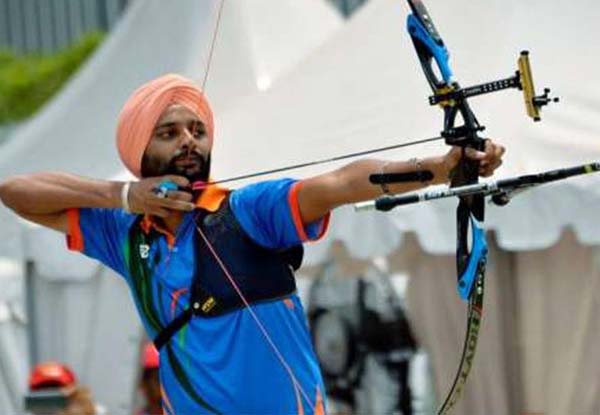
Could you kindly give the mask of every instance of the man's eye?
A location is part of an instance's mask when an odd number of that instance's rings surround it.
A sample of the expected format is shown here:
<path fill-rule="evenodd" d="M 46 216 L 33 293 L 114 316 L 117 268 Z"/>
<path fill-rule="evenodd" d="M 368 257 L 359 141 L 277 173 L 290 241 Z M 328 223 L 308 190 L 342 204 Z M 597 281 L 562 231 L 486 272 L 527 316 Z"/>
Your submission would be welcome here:
<path fill-rule="evenodd" d="M 164 139 L 169 139 L 177 137 L 177 131 L 175 130 L 166 130 L 168 131 L 164 131 L 158 135 L 160 136 L 160 137 Z"/>

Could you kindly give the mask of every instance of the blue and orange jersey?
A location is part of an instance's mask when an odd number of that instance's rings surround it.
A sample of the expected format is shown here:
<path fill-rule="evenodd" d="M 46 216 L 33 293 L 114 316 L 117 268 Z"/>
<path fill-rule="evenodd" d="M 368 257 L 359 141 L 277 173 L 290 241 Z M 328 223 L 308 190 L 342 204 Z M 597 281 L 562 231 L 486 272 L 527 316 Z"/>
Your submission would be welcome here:
<path fill-rule="evenodd" d="M 324 385 L 312 345 L 303 307 L 297 295 L 293 294 L 286 298 L 253 305 L 251 309 L 243 308 L 217 317 L 192 319 L 160 352 L 160 375 L 165 413 L 169 415 L 200 414 L 324 414 Z M 144 254 L 151 266 L 152 278 L 141 287 L 135 280 L 136 276 L 128 261 L 130 249 L 141 249 L 130 245 L 129 231 L 138 217 L 117 209 L 79 208 L 68 211 L 69 230 L 66 241 L 70 249 L 79 251 L 101 262 L 123 276 L 132 290 L 135 303 L 143 324 L 150 338 L 157 336 L 157 327 L 164 327 L 190 305 L 189 289 L 194 275 L 193 212 L 186 214 L 175 236 L 171 235 L 148 217 L 141 222 L 142 229 L 155 229 L 163 234 Z M 282 179 L 253 184 L 231 192 L 218 187 L 208 187 L 196 202 L 199 207 L 214 212 L 228 195 L 231 210 L 245 233 L 257 244 L 275 250 L 318 239 L 326 232 L 329 216 L 310 224 L 302 223 L 296 194 L 303 183 L 290 179 Z M 252 310 L 264 326 L 293 377 L 272 348 L 252 315 Z M 294 378 L 300 385 L 294 385 Z"/>

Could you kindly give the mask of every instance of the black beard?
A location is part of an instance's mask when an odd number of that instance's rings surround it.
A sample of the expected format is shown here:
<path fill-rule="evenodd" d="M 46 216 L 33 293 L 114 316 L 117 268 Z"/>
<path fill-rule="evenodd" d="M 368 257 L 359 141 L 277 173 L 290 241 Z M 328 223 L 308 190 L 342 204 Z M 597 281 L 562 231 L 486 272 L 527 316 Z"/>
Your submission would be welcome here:
<path fill-rule="evenodd" d="M 199 154 L 195 153 L 187 154 L 187 153 L 172 158 L 168 163 L 153 157 L 148 157 L 145 153 L 143 157 L 141 169 L 142 177 L 154 177 L 168 175 L 173 175 L 182 176 L 188 179 L 191 184 L 198 181 L 208 182 L 210 171 L 211 158 L 210 154 L 205 158 Z M 195 158 L 200 168 L 181 167 L 177 165 L 177 159 L 184 157 L 191 157 Z"/>

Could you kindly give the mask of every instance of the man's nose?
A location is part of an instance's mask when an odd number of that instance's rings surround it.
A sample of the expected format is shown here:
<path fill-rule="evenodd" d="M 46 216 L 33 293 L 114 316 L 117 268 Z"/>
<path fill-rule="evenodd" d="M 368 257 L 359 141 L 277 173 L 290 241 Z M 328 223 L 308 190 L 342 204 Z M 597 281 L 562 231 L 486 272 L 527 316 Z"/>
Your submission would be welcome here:
<path fill-rule="evenodd" d="M 189 128 L 183 128 L 182 134 L 181 135 L 183 143 L 187 144 L 188 145 L 192 145 L 194 142 L 194 136 L 192 132 Z"/>

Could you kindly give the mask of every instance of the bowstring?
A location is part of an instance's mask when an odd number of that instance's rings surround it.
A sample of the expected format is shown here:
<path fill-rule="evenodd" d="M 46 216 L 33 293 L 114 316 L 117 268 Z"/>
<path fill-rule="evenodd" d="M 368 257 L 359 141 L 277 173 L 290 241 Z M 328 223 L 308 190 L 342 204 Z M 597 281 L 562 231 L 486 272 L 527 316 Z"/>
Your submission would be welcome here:
<path fill-rule="evenodd" d="M 221 0 L 218 12 L 217 18 L 209 51 L 209 54 L 202 83 L 202 90 L 205 94 L 205 88 L 213 58 L 215 46 L 220 25 L 224 3 L 225 3 L 225 0 Z"/>
<path fill-rule="evenodd" d="M 250 173 L 219 180 L 207 182 L 203 186 L 205 187 L 211 185 L 221 184 L 231 182 L 252 178 L 293 170 L 335 162 L 348 159 L 392 150 L 401 148 L 405 148 L 426 143 L 445 139 L 441 136 L 427 138 L 416 140 L 404 143 L 355 152 L 329 158 L 300 163 L 284 167 L 276 168 L 253 173 Z"/>
<path fill-rule="evenodd" d="M 352 158 L 362 156 L 378 153 L 400 148 L 404 148 L 425 143 L 444 139 L 444 137 L 439 136 L 429 138 L 411 141 L 410 142 L 351 153 L 330 158 L 301 163 L 289 166 L 272 169 L 253 173 L 245 174 L 233 177 L 205 183 L 203 187 L 211 185 L 227 183 L 257 177 L 308 167 L 325 164 Z M 225 0 L 221 0 L 218 12 L 214 31 L 209 50 L 209 54 L 201 87 L 204 94 L 206 91 L 206 85 L 212 63 L 218 34 L 225 2 Z"/>
<path fill-rule="evenodd" d="M 196 221 L 195 228 L 201 237 L 226 277 L 242 301 L 251 316 L 259 328 L 265 339 L 275 354 L 280 363 L 291 378 L 296 394 L 299 391 L 306 400 L 314 413 L 315 408 L 307 394 L 298 380 L 289 364 L 277 346 L 264 325 L 247 299 L 224 263 Z"/>
<path fill-rule="evenodd" d="M 297 379 L 293 371 L 281 352 L 273 341 L 266 328 L 254 311 L 219 256 L 210 242 L 203 233 L 199 226 L 194 225 L 204 241 L 234 289 L 246 307 L 268 343 L 292 381 L 297 400 L 299 400 L 299 392 L 301 393 L 314 413 L 315 407 Z M 208 59 L 202 83 L 202 91 L 205 93 L 208 77 L 213 59 L 216 42 L 223 11 L 225 0 L 221 0 L 218 12 L 217 19 L 210 47 Z M 196 222 L 197 215 L 193 220 Z"/>

